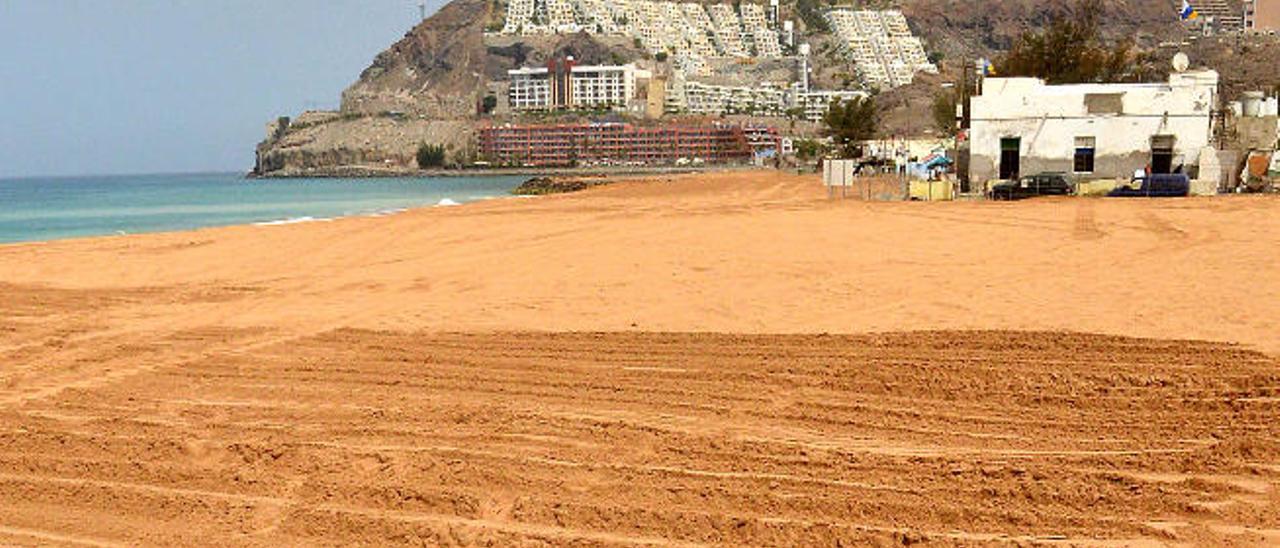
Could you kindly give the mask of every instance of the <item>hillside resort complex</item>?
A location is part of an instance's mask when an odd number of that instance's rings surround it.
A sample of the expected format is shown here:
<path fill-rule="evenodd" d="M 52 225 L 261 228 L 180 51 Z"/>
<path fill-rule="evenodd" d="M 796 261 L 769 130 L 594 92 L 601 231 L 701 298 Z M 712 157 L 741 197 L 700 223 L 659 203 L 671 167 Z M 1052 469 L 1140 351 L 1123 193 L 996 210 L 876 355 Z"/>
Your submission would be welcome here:
<path fill-rule="evenodd" d="M 638 0 L 510 0 L 496 38 L 581 34 L 631 41 L 660 62 L 613 64 L 584 64 L 570 56 L 548 59 L 544 64 L 508 69 L 499 110 L 517 114 L 554 110 L 615 111 L 658 121 L 667 116 L 708 116 L 797 117 L 810 122 L 819 121 L 833 102 L 866 97 L 870 92 L 910 84 L 918 72 L 938 70 L 927 58 L 922 41 L 913 35 L 904 14 L 895 10 L 878 11 L 832 8 L 822 14 L 823 22 L 831 27 L 838 46 L 835 57 L 853 67 L 856 76 L 847 89 L 816 89 L 809 84 L 814 62 L 808 44 L 797 44 L 795 22 L 781 18 L 777 0 L 764 4 L 747 2 L 711 4 Z M 481 151 L 495 161 L 519 161 L 543 165 L 570 160 L 558 135 L 592 135 L 605 130 L 588 125 L 567 131 L 563 126 L 548 126 L 542 132 L 527 124 L 522 130 L 494 129 L 481 133 Z M 717 67 L 749 68 L 766 62 L 783 69 L 770 74 L 787 74 L 783 79 L 723 78 Z M 643 137 L 642 142 L 663 138 L 682 139 L 674 148 L 690 154 L 710 149 L 689 144 L 689 136 L 699 134 L 686 124 Z M 698 159 L 709 161 L 740 159 L 742 149 L 735 145 Z M 687 154 L 638 152 L 619 161 L 642 159 L 674 160 Z M 598 154 L 575 156 L 575 161 L 607 161 Z M 523 155 L 512 154 L 517 142 L 526 149 Z M 724 132 L 725 128 L 710 128 L 709 135 Z M 543 132 L 551 141 L 531 137 Z"/>
<path fill-rule="evenodd" d="M 1244 0 L 1240 2 L 1232 2 L 1228 0 L 1195 0 L 1188 3 L 1194 7 L 1195 17 L 1188 20 L 1190 26 L 1206 33 L 1229 33 L 1244 32 L 1273 34 L 1280 33 L 1280 0 Z"/>
<path fill-rule="evenodd" d="M 725 61 L 791 60 L 800 72 L 808 71 L 808 50 L 796 41 L 793 21 L 780 21 L 777 0 L 772 0 L 769 6 L 745 2 L 736 5 L 664 2 L 641 0 L 511 0 L 500 35 L 519 36 L 580 33 L 633 39 L 651 54 L 669 55 L 674 75 L 667 87 L 668 104 L 677 112 L 682 107 L 693 113 L 717 113 L 732 109 L 706 106 L 706 96 L 728 95 L 747 96 L 757 92 L 752 85 L 722 86 L 706 94 L 709 85 L 701 79 L 712 76 L 714 64 Z M 919 71 L 937 72 L 937 68 L 929 62 L 920 39 L 913 36 L 905 16 L 897 10 L 876 11 L 836 8 L 827 10 L 823 17 L 840 43 L 841 54 L 852 64 L 859 81 L 858 90 L 887 89 L 911 83 Z M 814 96 L 786 96 L 777 89 L 795 88 L 801 93 L 808 93 L 807 74 L 800 74 L 790 82 L 760 87 L 766 99 L 757 111 L 772 111 L 785 100 L 787 108 L 834 96 L 830 90 Z"/>

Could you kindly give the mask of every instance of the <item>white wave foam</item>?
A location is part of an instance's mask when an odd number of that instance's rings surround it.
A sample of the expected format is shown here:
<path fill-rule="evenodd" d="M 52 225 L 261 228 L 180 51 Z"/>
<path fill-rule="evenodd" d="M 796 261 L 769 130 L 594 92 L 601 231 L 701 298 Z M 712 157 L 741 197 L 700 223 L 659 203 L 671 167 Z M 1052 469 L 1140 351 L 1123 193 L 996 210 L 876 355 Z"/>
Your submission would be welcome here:
<path fill-rule="evenodd" d="M 457 206 L 461 204 L 449 198 L 445 198 L 436 203 L 436 207 Z"/>
<path fill-rule="evenodd" d="M 273 226 L 294 224 L 310 222 L 326 221 L 330 221 L 333 219 L 325 218 L 318 218 L 310 216 L 303 216 L 277 220 L 253 223 L 258 226 Z"/>
<path fill-rule="evenodd" d="M 380 217 L 394 215 L 408 211 L 408 208 L 395 208 L 393 209 L 385 209 L 376 211 L 368 215 L 374 217 Z"/>

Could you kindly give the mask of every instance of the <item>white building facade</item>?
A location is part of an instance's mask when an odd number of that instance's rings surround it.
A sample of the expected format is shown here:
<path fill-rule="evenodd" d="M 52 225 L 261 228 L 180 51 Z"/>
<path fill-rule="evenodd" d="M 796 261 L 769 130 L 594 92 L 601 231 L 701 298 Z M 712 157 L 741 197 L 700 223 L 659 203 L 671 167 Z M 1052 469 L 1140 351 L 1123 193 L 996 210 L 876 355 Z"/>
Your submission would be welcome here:
<path fill-rule="evenodd" d="M 744 86 L 732 86 L 716 85 L 693 81 L 673 83 L 667 95 L 677 97 L 677 101 L 669 103 L 669 113 L 684 113 L 702 115 L 747 114 L 766 116 L 781 116 L 786 108 L 787 91 L 785 87 L 776 85 Z"/>
<path fill-rule="evenodd" d="M 508 97 L 510 106 L 514 111 L 546 109 L 551 105 L 549 70 L 545 68 L 521 68 L 507 71 L 510 82 L 508 90 Z"/>
<path fill-rule="evenodd" d="M 828 111 L 831 105 L 837 101 L 844 102 L 866 99 L 869 95 L 865 92 L 854 90 L 812 90 L 797 93 L 796 103 L 804 109 L 804 119 L 813 122 L 821 121 Z"/>
<path fill-rule="evenodd" d="M 1048 85 L 1036 78 L 987 78 L 983 83 L 981 95 L 973 96 L 970 135 L 970 180 L 979 185 L 989 181 L 1010 179 L 1042 172 L 1064 172 L 1078 179 L 1128 179 L 1138 170 L 1150 169 L 1156 173 L 1175 171 L 1180 166 L 1189 171 L 1198 164 L 1200 154 L 1212 141 L 1212 116 L 1218 102 L 1218 73 L 1209 70 L 1171 74 L 1168 83 Z"/>
<path fill-rule="evenodd" d="M 779 33 L 780 24 L 775 9 L 766 10 L 763 4 L 744 2 L 736 4 L 639 0 L 508 0 L 504 25 L 498 35 L 540 35 L 586 33 L 632 38 L 639 41 L 642 47 L 652 54 L 665 53 L 671 56 L 675 68 L 684 75 L 703 74 L 708 70 L 708 61 L 715 59 L 756 57 L 779 58 L 784 55 Z"/>
<path fill-rule="evenodd" d="M 824 16 L 846 57 L 852 60 L 862 83 L 868 88 L 889 89 L 912 83 L 916 73 L 921 71 L 936 73 L 938 69 L 928 59 L 921 40 L 912 34 L 906 17 L 898 10 L 877 11 L 836 8 L 827 11 Z"/>
<path fill-rule="evenodd" d="M 555 108 L 582 109 L 597 109 L 626 108 L 637 94 L 637 81 L 650 79 L 652 72 L 637 68 L 634 64 L 622 65 L 572 65 L 572 59 L 568 59 L 569 67 L 567 74 L 553 74 L 553 69 L 546 67 L 507 70 L 510 83 L 508 90 L 509 105 L 515 111 L 544 110 Z M 569 93 L 557 95 L 554 90 L 558 86 L 567 86 Z"/>
<path fill-rule="evenodd" d="M 800 90 L 798 84 L 765 83 L 753 86 L 732 86 L 708 84 L 696 81 L 674 80 L 668 83 L 665 108 L 667 114 L 688 114 L 717 116 L 729 114 L 743 114 L 761 116 L 784 116 L 793 108 L 803 109 L 803 119 L 815 122 L 820 121 L 834 102 L 863 99 L 869 95 L 861 90 Z"/>
<path fill-rule="evenodd" d="M 573 101 L 577 108 L 601 108 L 626 107 L 631 99 L 636 95 L 637 79 L 648 79 L 651 74 L 647 71 L 639 70 L 632 64 L 622 66 L 590 66 L 574 67 L 572 71 Z"/>

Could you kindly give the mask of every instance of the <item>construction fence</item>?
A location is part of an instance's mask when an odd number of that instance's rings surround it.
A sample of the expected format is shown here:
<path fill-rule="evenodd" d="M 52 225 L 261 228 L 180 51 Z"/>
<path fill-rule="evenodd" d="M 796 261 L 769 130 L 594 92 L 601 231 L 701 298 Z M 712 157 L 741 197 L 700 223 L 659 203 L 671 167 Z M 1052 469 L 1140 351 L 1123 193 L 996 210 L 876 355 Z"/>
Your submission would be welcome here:
<path fill-rule="evenodd" d="M 949 200 L 954 198 L 954 191 L 951 183 L 942 181 L 930 181 L 911 180 L 905 175 L 874 173 L 867 174 L 858 160 L 824 160 L 823 165 L 823 178 L 830 197 L 873 201 L 938 200 Z"/>

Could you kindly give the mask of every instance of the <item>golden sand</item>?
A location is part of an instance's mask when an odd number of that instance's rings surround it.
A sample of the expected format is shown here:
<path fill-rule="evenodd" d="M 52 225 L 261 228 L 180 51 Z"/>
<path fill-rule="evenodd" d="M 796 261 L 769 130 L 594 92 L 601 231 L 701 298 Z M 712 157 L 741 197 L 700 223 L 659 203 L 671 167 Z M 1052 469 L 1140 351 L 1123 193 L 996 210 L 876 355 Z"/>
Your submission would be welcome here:
<path fill-rule="evenodd" d="M 119 303 L 107 319 L 111 329 L 128 331 L 216 326 L 267 328 L 293 334 L 314 333 L 337 327 L 444 330 L 622 330 L 763 333 L 848 333 L 936 329 L 1059 330 L 1242 343 L 1271 352 L 1280 351 L 1280 201 L 1271 196 L 1162 200 L 1050 199 L 1011 203 L 871 203 L 829 200 L 817 179 L 762 172 L 682 177 L 674 183 L 629 182 L 576 194 L 417 210 L 398 215 L 279 226 L 243 226 L 186 232 L 0 246 L 0 282 L 24 287 L 171 292 L 177 295 L 161 302 Z"/>
<path fill-rule="evenodd" d="M 1074 545 L 1280 543 L 1280 198 L 1267 196 L 1155 200 L 1051 199 L 1012 203 L 874 203 L 829 200 L 817 179 L 761 171 L 622 183 L 577 194 L 419 210 L 387 217 L 0 246 L 0 544 L 217 545 L 825 545 L 1067 542 Z"/>

